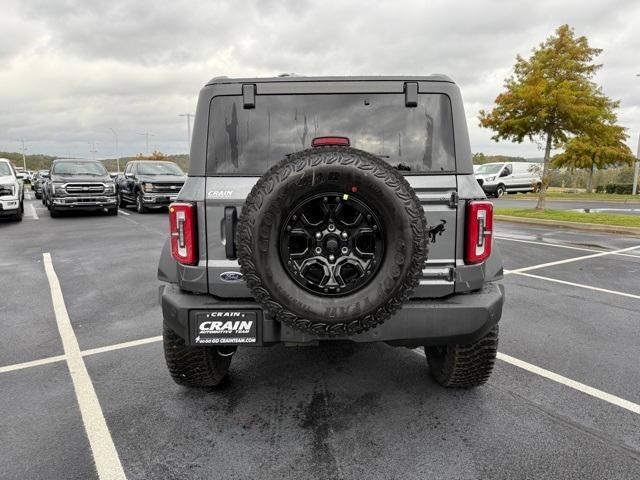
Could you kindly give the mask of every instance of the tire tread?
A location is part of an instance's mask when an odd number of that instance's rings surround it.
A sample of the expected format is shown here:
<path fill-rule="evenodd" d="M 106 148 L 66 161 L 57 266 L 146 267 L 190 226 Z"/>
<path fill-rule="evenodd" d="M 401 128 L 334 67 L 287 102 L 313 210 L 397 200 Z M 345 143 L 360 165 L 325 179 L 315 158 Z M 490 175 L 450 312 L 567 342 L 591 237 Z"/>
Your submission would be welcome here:
<path fill-rule="evenodd" d="M 492 372 L 498 349 L 498 324 L 492 329 L 486 335 L 475 343 L 464 345 L 451 345 L 444 347 L 425 347 L 425 352 L 432 376 L 442 386 L 453 388 L 470 388 L 485 384 Z"/>
<path fill-rule="evenodd" d="M 163 330 L 163 342 L 165 358 L 170 375 L 177 384 L 190 387 L 210 387 L 217 386 L 226 377 L 231 361 L 231 356 L 224 357 L 220 356 L 215 348 L 205 347 L 187 346 L 182 338 L 169 328 L 165 326 Z"/>

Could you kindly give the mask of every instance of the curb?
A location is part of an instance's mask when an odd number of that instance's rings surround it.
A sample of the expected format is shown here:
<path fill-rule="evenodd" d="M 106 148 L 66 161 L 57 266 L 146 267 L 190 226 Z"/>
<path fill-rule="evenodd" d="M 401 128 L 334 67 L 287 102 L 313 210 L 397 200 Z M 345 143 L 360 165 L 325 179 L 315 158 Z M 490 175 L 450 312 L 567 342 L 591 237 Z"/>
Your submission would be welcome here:
<path fill-rule="evenodd" d="M 535 225 L 554 226 L 562 228 L 600 232 L 622 234 L 640 237 L 640 227 L 630 227 L 600 224 L 592 224 L 576 222 L 554 220 L 519 217 L 503 215 L 494 215 L 494 220 L 504 222 L 518 223 Z"/>

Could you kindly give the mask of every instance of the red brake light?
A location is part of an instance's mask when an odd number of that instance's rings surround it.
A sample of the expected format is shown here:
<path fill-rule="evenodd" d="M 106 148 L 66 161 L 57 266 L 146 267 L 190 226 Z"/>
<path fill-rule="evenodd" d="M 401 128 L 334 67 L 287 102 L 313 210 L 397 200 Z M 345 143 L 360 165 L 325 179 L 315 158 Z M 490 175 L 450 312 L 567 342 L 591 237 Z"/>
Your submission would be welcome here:
<path fill-rule="evenodd" d="M 337 136 L 324 136 L 322 137 L 317 137 L 313 138 L 311 145 L 312 147 L 329 146 L 350 146 L 350 142 L 349 138 L 345 137 Z"/>
<path fill-rule="evenodd" d="M 471 264 L 481 263 L 491 255 L 492 242 L 493 214 L 493 203 L 486 201 L 472 201 L 467 204 L 466 211 L 466 237 L 465 262 Z"/>
<path fill-rule="evenodd" d="M 169 208 L 169 212 L 171 243 L 171 254 L 179 263 L 192 265 L 197 263 L 196 219 L 196 210 L 195 205 L 188 203 L 172 203 Z"/>

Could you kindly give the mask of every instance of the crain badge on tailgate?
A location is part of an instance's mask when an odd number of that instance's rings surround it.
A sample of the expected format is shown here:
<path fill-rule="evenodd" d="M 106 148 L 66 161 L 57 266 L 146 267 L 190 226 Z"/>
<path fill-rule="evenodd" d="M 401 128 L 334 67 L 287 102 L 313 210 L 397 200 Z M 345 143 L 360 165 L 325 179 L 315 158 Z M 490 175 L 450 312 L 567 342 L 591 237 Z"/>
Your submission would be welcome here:
<path fill-rule="evenodd" d="M 243 276 L 242 273 L 234 271 L 228 271 L 220 274 L 220 278 L 222 281 L 229 282 L 239 282 L 243 280 Z"/>
<path fill-rule="evenodd" d="M 207 198 L 228 198 L 232 197 L 233 193 L 233 191 L 229 190 L 211 190 L 207 192 Z"/>

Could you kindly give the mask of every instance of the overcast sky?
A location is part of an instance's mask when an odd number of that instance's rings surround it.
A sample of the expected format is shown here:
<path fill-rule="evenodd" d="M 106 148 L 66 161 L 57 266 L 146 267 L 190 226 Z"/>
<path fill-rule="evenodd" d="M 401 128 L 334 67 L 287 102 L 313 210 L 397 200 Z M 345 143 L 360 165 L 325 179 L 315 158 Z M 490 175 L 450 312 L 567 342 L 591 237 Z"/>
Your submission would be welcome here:
<path fill-rule="evenodd" d="M 524 55 L 565 22 L 590 39 L 591 45 L 605 49 L 599 59 L 604 65 L 597 79 L 609 96 L 621 101 L 620 120 L 630 135 L 629 145 L 636 151 L 640 129 L 640 57 L 640 4 L 637 0 L 592 2 L 556 0 L 516 1 L 352 1 L 326 0 L 182 1 L 0 0 L 0 150 L 17 151 L 22 137 L 30 153 L 89 157 L 89 142 L 97 142 L 97 157 L 113 157 L 116 151 L 111 127 L 118 133 L 120 156 L 145 151 L 145 138 L 138 133 L 149 131 L 151 147 L 170 153 L 187 152 L 186 120 L 178 114 L 194 112 L 198 91 L 212 76 L 272 76 L 286 71 L 307 75 L 387 75 L 445 73 L 458 82 L 462 90 L 473 151 L 524 156 L 542 156 L 536 144 L 493 143 L 490 132 L 478 127 L 477 112 L 490 107 L 519 54 Z"/>

